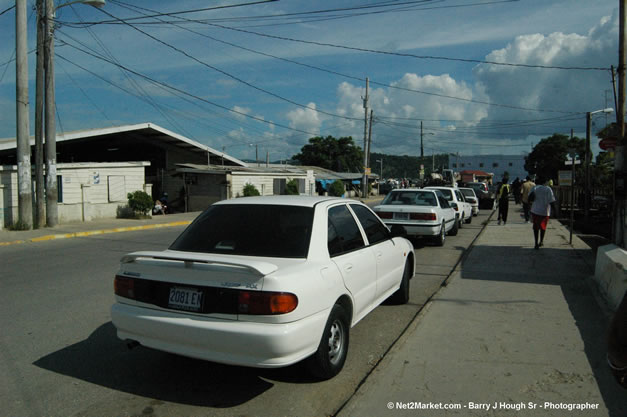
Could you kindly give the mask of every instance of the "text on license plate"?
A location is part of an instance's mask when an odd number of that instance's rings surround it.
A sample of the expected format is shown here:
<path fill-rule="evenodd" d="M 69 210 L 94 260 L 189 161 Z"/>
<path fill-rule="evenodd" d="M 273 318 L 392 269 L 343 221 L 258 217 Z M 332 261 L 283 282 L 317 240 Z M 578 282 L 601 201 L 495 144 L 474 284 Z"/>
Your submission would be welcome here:
<path fill-rule="evenodd" d="M 408 220 L 409 218 L 409 213 L 394 213 L 394 217 L 393 218 L 397 220 Z"/>
<path fill-rule="evenodd" d="M 198 311 L 201 309 L 202 301 L 202 292 L 192 288 L 171 287 L 168 302 L 169 307 L 183 310 L 194 311 Z"/>

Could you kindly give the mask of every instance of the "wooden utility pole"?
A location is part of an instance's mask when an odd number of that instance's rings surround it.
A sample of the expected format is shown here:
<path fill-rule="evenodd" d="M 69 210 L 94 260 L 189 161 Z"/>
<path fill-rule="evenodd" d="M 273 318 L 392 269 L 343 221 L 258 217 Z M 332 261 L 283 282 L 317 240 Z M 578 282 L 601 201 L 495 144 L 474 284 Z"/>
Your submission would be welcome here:
<path fill-rule="evenodd" d="M 618 96 L 617 120 L 618 130 L 618 138 L 615 156 L 615 202 L 613 224 L 613 240 L 615 244 L 621 247 L 625 247 L 624 229 L 625 225 L 625 210 L 626 206 L 625 197 L 625 179 L 626 179 L 624 155 L 625 145 L 625 72 L 626 67 L 625 44 L 625 40 L 626 4 L 627 0 L 619 0 L 619 39 Z"/>
<path fill-rule="evenodd" d="M 29 107 L 28 74 L 27 33 L 27 21 L 26 0 L 16 0 L 16 117 L 16 141 L 18 176 L 18 214 L 21 227 L 32 229 L 32 190 L 30 149 L 29 128 Z"/>
<path fill-rule="evenodd" d="M 54 4 L 52 0 L 46 0 L 46 6 L 45 29 L 45 47 L 44 45 L 45 57 L 44 63 L 45 71 L 45 127 L 46 169 L 46 222 L 48 227 L 55 227 L 58 223 L 58 203 L 56 143 L 55 102 L 54 69 Z"/>
<path fill-rule="evenodd" d="M 37 39 L 36 62 L 36 96 L 35 119 L 35 162 L 36 204 L 35 227 L 40 228 L 45 225 L 45 216 L 43 154 L 43 104 L 44 82 L 44 54 L 45 30 L 43 17 L 45 12 L 44 5 L 44 0 L 37 0 L 36 7 L 37 18 L 36 21 Z"/>
<path fill-rule="evenodd" d="M 371 150 L 372 136 L 373 116 L 373 111 L 371 108 L 370 115 L 369 129 L 368 136 L 367 159 L 367 167 L 370 167 L 370 158 Z"/>
<path fill-rule="evenodd" d="M 362 97 L 365 116 L 364 117 L 364 144 L 363 148 L 364 154 L 363 173 L 362 180 L 362 198 L 365 198 L 367 196 L 368 186 L 368 177 L 366 172 L 368 165 L 368 151 L 367 147 L 368 135 L 368 101 L 369 99 L 368 94 L 369 80 L 370 79 L 366 78 L 366 90 L 365 97 Z"/>

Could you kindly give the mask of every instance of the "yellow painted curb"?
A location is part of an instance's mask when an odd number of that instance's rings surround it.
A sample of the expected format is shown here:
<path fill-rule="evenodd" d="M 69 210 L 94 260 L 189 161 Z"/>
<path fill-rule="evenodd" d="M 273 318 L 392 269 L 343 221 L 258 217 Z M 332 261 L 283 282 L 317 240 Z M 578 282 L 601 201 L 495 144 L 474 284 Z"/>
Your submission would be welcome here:
<path fill-rule="evenodd" d="M 86 237 L 94 235 L 143 230 L 190 225 L 191 220 L 187 221 L 179 221 L 168 223 L 153 224 L 147 225 L 123 227 L 110 229 L 96 230 L 81 232 L 47 235 L 26 240 L 18 240 L 10 242 L 0 242 L 0 246 L 7 246 L 15 244 L 19 244 L 29 242 L 38 242 L 77 237 Z"/>

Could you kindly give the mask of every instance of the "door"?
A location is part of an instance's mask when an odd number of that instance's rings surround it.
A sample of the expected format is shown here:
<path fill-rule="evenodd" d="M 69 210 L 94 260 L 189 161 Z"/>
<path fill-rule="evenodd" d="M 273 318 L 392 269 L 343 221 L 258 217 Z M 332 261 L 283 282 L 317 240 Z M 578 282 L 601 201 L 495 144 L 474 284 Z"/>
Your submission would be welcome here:
<path fill-rule="evenodd" d="M 377 277 L 377 283 L 376 298 L 378 299 L 391 290 L 399 287 L 403 272 L 406 258 L 395 245 L 387 228 L 371 210 L 364 206 L 356 204 L 351 204 L 350 207 L 356 215 L 367 236 L 369 248 L 376 261 Z"/>
<path fill-rule="evenodd" d="M 370 306 L 374 301 L 376 293 L 376 261 L 371 252 L 366 246 L 363 236 L 353 216 L 346 205 L 344 204 L 329 208 L 328 215 L 328 249 L 332 260 L 340 272 L 346 287 L 353 296 L 354 308 L 353 323 L 357 322 L 370 310 Z"/>

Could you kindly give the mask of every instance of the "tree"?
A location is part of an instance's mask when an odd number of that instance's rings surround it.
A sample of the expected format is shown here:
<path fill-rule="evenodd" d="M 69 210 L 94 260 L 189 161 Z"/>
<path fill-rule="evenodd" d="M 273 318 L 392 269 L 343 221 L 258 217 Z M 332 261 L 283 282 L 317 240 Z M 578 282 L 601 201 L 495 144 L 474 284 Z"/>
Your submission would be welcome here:
<path fill-rule="evenodd" d="M 558 171 L 565 169 L 564 161 L 566 161 L 569 150 L 573 148 L 583 161 L 585 153 L 585 140 L 574 136 L 572 139 L 568 136 L 560 134 L 554 134 L 551 136 L 543 139 L 535 146 L 530 154 L 525 159 L 525 170 L 530 173 L 546 178 L 555 179 L 558 177 Z"/>
<path fill-rule="evenodd" d="M 285 194 L 288 195 L 299 195 L 299 184 L 297 179 L 292 179 L 288 181 L 287 182 L 285 188 Z"/>
<path fill-rule="evenodd" d="M 302 147 L 300 153 L 291 157 L 297 160 L 303 165 L 310 165 L 328 169 L 339 172 L 362 172 L 363 168 L 363 151 L 354 145 L 352 137 L 343 137 L 336 139 L 330 135 L 325 138 L 321 137 L 309 138 L 309 144 Z"/>

